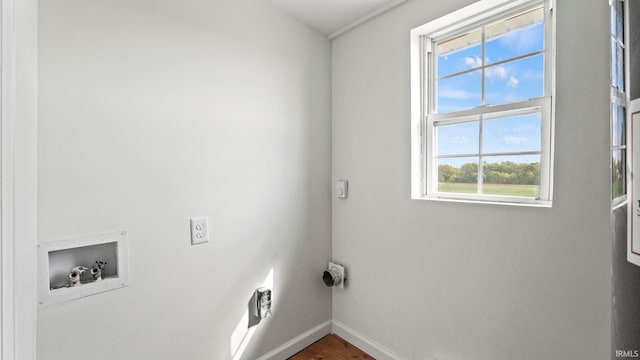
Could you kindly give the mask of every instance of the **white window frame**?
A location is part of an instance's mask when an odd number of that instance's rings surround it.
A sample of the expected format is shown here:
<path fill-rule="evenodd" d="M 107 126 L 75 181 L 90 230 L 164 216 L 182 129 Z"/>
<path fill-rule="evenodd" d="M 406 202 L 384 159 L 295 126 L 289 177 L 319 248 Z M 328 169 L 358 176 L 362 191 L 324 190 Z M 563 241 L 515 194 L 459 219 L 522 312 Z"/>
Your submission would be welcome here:
<path fill-rule="evenodd" d="M 624 50 L 624 92 L 613 86 L 611 78 L 610 85 L 611 96 L 610 113 L 610 125 L 611 141 L 613 138 L 613 115 L 615 105 L 623 107 L 625 112 L 625 121 L 627 138 L 625 145 L 614 146 L 611 142 L 611 152 L 621 150 L 625 150 L 627 161 L 626 176 L 629 178 L 630 169 L 632 169 L 632 165 L 631 161 L 632 155 L 631 142 L 629 138 L 631 133 L 631 114 L 629 110 L 629 106 L 630 100 L 629 96 L 630 78 L 630 68 L 629 50 L 628 46 L 629 40 L 627 37 L 629 33 L 628 29 L 629 23 L 627 19 L 628 15 L 628 2 L 624 0 L 619 0 L 622 2 L 624 14 L 623 16 L 624 22 L 623 32 L 625 41 L 621 44 Z M 627 181 L 625 193 L 612 199 L 612 209 L 615 209 L 626 204 L 628 196 L 631 192 L 631 186 Z M 613 57 L 611 60 L 610 75 L 613 79 Z M 609 0 L 609 7 L 614 6 L 615 0 Z M 613 34 L 610 34 L 612 40 L 615 40 Z M 613 188 L 611 194 L 613 196 Z M 612 168 L 614 163 L 611 163 Z"/>
<path fill-rule="evenodd" d="M 555 84 L 555 29 L 552 0 L 483 0 L 411 30 L 411 131 L 412 135 L 411 156 L 411 195 L 413 199 L 465 202 L 473 202 L 548 207 L 552 206 L 553 171 L 554 100 Z M 444 114 L 428 113 L 434 104 L 433 83 L 429 77 L 435 74 L 434 61 L 430 61 L 432 42 L 447 39 L 478 28 L 504 18 L 541 6 L 545 6 L 545 72 L 543 97 L 492 106 L 485 105 L 467 110 Z M 433 160 L 436 149 L 436 141 L 433 130 L 436 123 L 444 119 L 448 122 L 463 121 L 471 117 L 498 113 L 502 116 L 511 116 L 524 113 L 533 109 L 539 109 L 542 115 L 541 134 L 541 145 L 540 198 L 510 196 L 502 196 L 481 194 L 441 193 L 434 190 L 438 174 Z"/>

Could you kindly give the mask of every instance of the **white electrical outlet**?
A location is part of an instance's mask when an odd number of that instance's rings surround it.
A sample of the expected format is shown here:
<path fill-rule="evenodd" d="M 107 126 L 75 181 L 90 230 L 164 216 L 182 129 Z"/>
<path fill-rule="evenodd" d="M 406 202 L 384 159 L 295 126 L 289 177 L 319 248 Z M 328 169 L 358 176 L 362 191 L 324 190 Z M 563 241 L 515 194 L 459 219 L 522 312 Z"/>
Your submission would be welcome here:
<path fill-rule="evenodd" d="M 191 228 L 191 244 L 194 245 L 202 243 L 205 243 L 209 241 L 208 222 L 208 218 L 203 216 L 204 217 L 195 217 L 191 218 L 190 222 Z"/>

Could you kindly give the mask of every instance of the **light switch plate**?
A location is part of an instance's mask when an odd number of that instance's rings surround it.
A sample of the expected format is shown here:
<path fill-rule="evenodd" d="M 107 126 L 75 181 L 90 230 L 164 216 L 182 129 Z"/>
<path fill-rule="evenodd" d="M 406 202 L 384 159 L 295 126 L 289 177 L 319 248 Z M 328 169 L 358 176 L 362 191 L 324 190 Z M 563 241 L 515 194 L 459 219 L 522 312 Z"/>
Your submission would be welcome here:
<path fill-rule="evenodd" d="M 208 242 L 209 240 L 208 222 L 208 218 L 204 216 L 199 217 L 195 217 L 191 218 L 190 222 L 191 228 L 191 244 L 194 245 Z"/>
<path fill-rule="evenodd" d="M 340 179 L 337 181 L 336 188 L 336 194 L 337 198 L 345 199 L 348 198 L 348 180 Z"/>

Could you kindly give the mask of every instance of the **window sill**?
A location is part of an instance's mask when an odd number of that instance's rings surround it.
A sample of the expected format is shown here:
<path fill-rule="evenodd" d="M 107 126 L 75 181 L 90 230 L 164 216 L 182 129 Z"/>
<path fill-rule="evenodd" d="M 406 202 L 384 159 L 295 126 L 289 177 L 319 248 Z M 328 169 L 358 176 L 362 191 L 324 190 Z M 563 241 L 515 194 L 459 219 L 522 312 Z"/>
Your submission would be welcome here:
<path fill-rule="evenodd" d="M 541 208 L 552 208 L 552 201 L 525 197 L 492 196 L 475 195 L 475 196 L 451 194 L 436 194 L 432 195 L 411 196 L 413 200 L 423 200 L 443 202 L 465 203 L 478 204 L 504 205 L 509 206 L 534 207 Z"/>

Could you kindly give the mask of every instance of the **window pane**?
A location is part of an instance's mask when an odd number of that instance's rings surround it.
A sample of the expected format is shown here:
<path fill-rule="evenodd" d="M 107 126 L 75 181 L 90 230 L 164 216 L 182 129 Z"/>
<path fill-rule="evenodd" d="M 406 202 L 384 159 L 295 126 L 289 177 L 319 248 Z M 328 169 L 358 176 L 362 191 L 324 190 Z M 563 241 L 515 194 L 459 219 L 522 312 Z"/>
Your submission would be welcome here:
<path fill-rule="evenodd" d="M 467 157 L 465 158 L 456 158 L 438 159 L 438 179 L 437 192 L 464 193 L 477 193 L 478 157 Z"/>
<path fill-rule="evenodd" d="M 489 64 L 498 61 L 505 60 L 530 53 L 544 50 L 544 10 L 541 8 L 511 18 L 486 27 L 485 31 L 486 43 L 486 62 Z"/>
<path fill-rule="evenodd" d="M 544 96 L 544 55 L 540 54 L 535 56 L 486 68 L 485 95 L 487 104 L 495 105 Z"/>
<path fill-rule="evenodd" d="M 481 71 L 480 70 L 437 81 L 437 108 L 439 113 L 445 113 L 463 110 L 475 107 L 481 105 L 482 99 L 481 90 L 482 86 Z"/>
<path fill-rule="evenodd" d="M 445 125 L 435 126 L 437 143 L 437 155 L 449 155 L 478 154 L 479 150 L 479 121 L 474 121 L 470 122 Z"/>
<path fill-rule="evenodd" d="M 626 150 L 614 150 L 612 153 L 612 198 L 614 199 L 625 194 L 626 194 Z"/>
<path fill-rule="evenodd" d="M 612 123 L 612 146 L 619 146 L 626 145 L 626 129 L 625 110 L 622 106 L 614 104 L 612 116 L 613 116 Z"/>
<path fill-rule="evenodd" d="M 616 41 L 612 39 L 612 86 L 617 88 L 621 91 L 624 91 L 624 51 L 622 47 Z"/>
<path fill-rule="evenodd" d="M 529 155 L 521 156 L 495 156 L 483 158 L 483 194 L 517 196 L 531 197 L 538 198 L 540 191 L 540 155 Z"/>
<path fill-rule="evenodd" d="M 520 152 L 531 151 L 541 151 L 541 113 L 533 113 L 524 115 L 498 118 L 483 121 L 483 148 L 482 153 L 488 153 Z"/>
<path fill-rule="evenodd" d="M 437 74 L 438 78 L 444 76 L 474 68 L 481 66 L 481 56 L 482 52 L 481 45 L 481 31 L 479 30 L 436 44 L 436 50 L 438 55 L 437 64 L 438 69 Z"/>
<path fill-rule="evenodd" d="M 624 7 L 622 1 L 614 1 L 611 10 L 611 32 L 615 38 L 619 40 L 622 43 L 624 43 Z"/>
<path fill-rule="evenodd" d="M 611 24 L 611 34 L 615 37 L 617 30 L 617 21 L 618 17 L 617 12 L 617 8 L 615 2 L 617 2 L 616 0 L 613 5 L 611 7 L 611 20 L 610 18 Z"/>

